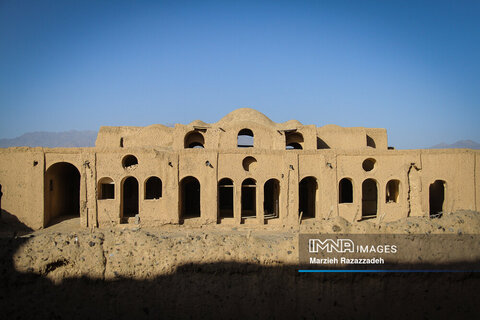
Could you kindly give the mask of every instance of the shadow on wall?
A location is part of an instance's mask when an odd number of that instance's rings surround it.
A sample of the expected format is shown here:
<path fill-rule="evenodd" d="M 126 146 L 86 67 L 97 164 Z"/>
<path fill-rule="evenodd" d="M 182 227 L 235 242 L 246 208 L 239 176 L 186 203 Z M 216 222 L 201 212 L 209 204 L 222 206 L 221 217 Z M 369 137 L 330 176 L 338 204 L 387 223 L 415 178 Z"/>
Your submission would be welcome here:
<path fill-rule="evenodd" d="M 333 317 L 341 319 L 348 318 L 438 318 L 476 317 L 480 310 L 477 292 L 480 285 L 480 273 L 380 274 L 299 274 L 296 266 L 270 267 L 248 264 L 223 262 L 211 264 L 192 264 L 180 266 L 174 274 L 157 277 L 151 280 L 135 280 L 119 278 L 114 281 L 108 281 L 83 278 L 70 278 L 57 285 L 37 274 L 17 272 L 13 266 L 12 255 L 27 238 L 0 238 L 0 246 L 2 270 L 1 275 L 0 310 L 4 319 L 19 318 L 34 318 L 57 319 L 67 318 L 90 319 L 112 319 L 165 318 L 182 319 L 237 318 L 306 318 Z"/>
<path fill-rule="evenodd" d="M 21 222 L 16 216 L 5 210 L 1 210 L 0 223 L 0 233 L 1 237 L 21 235 L 27 234 L 33 231 L 32 229 Z"/>

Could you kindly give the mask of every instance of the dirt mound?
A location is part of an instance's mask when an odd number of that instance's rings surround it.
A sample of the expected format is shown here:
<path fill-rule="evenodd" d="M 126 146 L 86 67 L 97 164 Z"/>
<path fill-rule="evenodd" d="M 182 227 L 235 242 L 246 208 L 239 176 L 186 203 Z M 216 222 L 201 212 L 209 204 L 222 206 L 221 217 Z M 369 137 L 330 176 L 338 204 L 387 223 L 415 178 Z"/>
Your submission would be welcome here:
<path fill-rule="evenodd" d="M 452 213 L 446 213 L 437 218 L 423 217 L 408 217 L 392 222 L 372 222 L 375 220 L 367 220 L 351 223 L 341 217 L 336 217 L 309 224 L 301 225 L 299 230 L 302 232 L 321 233 L 369 234 L 480 234 L 480 213 L 473 211 L 464 210 Z"/>
<path fill-rule="evenodd" d="M 0 239 L 1 273 L 0 307 L 6 318 L 82 318 L 149 318 L 200 319 L 216 317 L 225 318 L 313 318 L 324 317 L 347 318 L 425 318 L 474 317 L 479 313 L 477 293 L 480 283 L 480 273 L 400 274 L 298 274 L 298 233 L 438 233 L 453 234 L 464 233 L 479 234 L 480 215 L 475 212 L 464 211 L 445 215 L 438 219 L 411 217 L 396 222 L 375 224 L 369 221 L 351 223 L 338 217 L 299 226 L 296 230 L 278 227 L 272 231 L 270 226 L 254 228 L 248 226 L 230 227 L 216 225 L 196 228 L 172 225 L 149 229 L 130 225 L 109 229 L 78 229 L 78 223 L 67 221 L 46 229 L 20 236 L 15 235 L 11 225 L 2 222 Z"/>
<path fill-rule="evenodd" d="M 404 234 L 478 234 L 480 230 L 480 214 L 472 211 L 463 211 L 444 215 L 440 218 L 412 217 L 393 222 L 376 224 L 369 221 L 351 223 L 340 217 L 328 219 L 313 223 L 300 225 L 297 229 L 285 229 L 278 227 L 272 231 L 270 227 L 254 228 L 246 226 L 238 227 L 213 226 L 193 227 L 169 225 L 156 228 L 144 228 L 130 225 L 108 229 L 95 229 L 91 230 L 76 228 L 69 222 L 22 236 L 25 241 L 12 257 L 16 269 L 21 272 L 31 272 L 45 276 L 53 281 L 58 282 L 67 277 L 77 277 L 86 276 L 97 279 L 114 279 L 120 277 L 136 279 L 145 279 L 175 272 L 178 266 L 189 264 L 237 263 L 256 264 L 265 266 L 292 265 L 298 264 L 298 233 L 381 234 L 385 233 Z"/>

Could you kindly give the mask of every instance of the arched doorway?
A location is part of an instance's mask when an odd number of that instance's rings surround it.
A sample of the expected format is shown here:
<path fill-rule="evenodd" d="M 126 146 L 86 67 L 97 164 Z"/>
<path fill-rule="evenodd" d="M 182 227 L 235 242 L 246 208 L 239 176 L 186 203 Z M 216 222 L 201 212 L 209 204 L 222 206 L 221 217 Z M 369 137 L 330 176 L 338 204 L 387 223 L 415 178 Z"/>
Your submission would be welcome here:
<path fill-rule="evenodd" d="M 242 185 L 241 196 L 241 218 L 256 218 L 256 180 L 248 178 L 243 181 Z"/>
<path fill-rule="evenodd" d="M 444 211 L 443 204 L 444 206 L 445 194 L 445 181 L 441 180 L 437 180 L 429 186 L 429 197 L 430 217 L 435 216 L 440 214 Z"/>
<path fill-rule="evenodd" d="M 299 215 L 301 215 L 301 219 L 315 218 L 316 204 L 317 180 L 313 177 L 306 177 L 300 181 L 299 186 Z"/>
<path fill-rule="evenodd" d="M 375 218 L 377 214 L 378 200 L 377 182 L 373 179 L 366 179 L 362 184 L 362 219 Z"/>
<path fill-rule="evenodd" d="M 133 177 L 128 177 L 123 181 L 122 190 L 122 220 L 128 219 L 128 217 L 135 217 L 139 212 L 139 187 L 137 179 Z M 127 221 L 122 221 L 125 222 Z"/>
<path fill-rule="evenodd" d="M 180 215 L 181 213 L 180 220 L 194 218 L 200 217 L 201 213 L 200 206 L 200 183 L 195 177 L 190 176 L 182 179 L 180 183 Z"/>
<path fill-rule="evenodd" d="M 280 185 L 278 180 L 274 179 L 270 179 L 265 183 L 264 188 L 264 215 L 265 219 L 279 218 L 279 205 Z"/>
<path fill-rule="evenodd" d="M 218 183 L 218 219 L 227 218 L 234 218 L 234 204 L 233 206 L 234 200 L 233 201 L 234 193 L 234 188 L 233 181 L 228 178 L 222 178 Z"/>
<path fill-rule="evenodd" d="M 46 226 L 57 223 L 65 219 L 79 217 L 80 215 L 80 174 L 78 169 L 70 163 L 64 162 L 56 163 L 49 167 L 45 174 L 44 197 L 44 226 Z"/>
<path fill-rule="evenodd" d="M 340 180 L 339 185 L 339 202 L 340 204 L 345 203 L 353 203 L 353 185 L 351 179 L 348 178 L 344 178 Z"/>

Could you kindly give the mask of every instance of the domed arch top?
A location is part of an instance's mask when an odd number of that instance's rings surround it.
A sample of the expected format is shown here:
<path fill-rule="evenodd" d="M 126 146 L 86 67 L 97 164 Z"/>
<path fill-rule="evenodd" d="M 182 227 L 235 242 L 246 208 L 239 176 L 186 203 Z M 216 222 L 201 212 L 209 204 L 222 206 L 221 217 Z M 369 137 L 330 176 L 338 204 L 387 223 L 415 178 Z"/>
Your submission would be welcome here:
<path fill-rule="evenodd" d="M 275 123 L 264 114 L 254 109 L 248 108 L 241 108 L 233 111 L 228 114 L 216 123 L 219 125 L 225 126 L 231 124 L 243 122 L 254 122 L 266 126 L 275 126 Z"/>

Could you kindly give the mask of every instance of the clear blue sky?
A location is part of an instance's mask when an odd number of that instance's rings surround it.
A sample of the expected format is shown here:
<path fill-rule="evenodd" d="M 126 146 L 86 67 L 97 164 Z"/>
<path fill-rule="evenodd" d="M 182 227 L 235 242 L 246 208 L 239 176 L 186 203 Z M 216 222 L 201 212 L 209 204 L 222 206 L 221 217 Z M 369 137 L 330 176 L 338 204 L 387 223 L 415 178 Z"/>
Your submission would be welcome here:
<path fill-rule="evenodd" d="M 279 123 L 294 118 L 305 124 L 377 127 L 388 128 L 390 145 L 400 148 L 427 147 L 443 141 L 449 143 L 462 139 L 480 140 L 480 1 L 182 1 L 0 1 L 0 138 L 10 138 L 33 131 L 97 130 L 102 125 L 128 125 L 143 126 L 155 123 L 188 123 L 196 119 L 214 123 L 227 113 L 239 107 L 253 107 Z"/>

